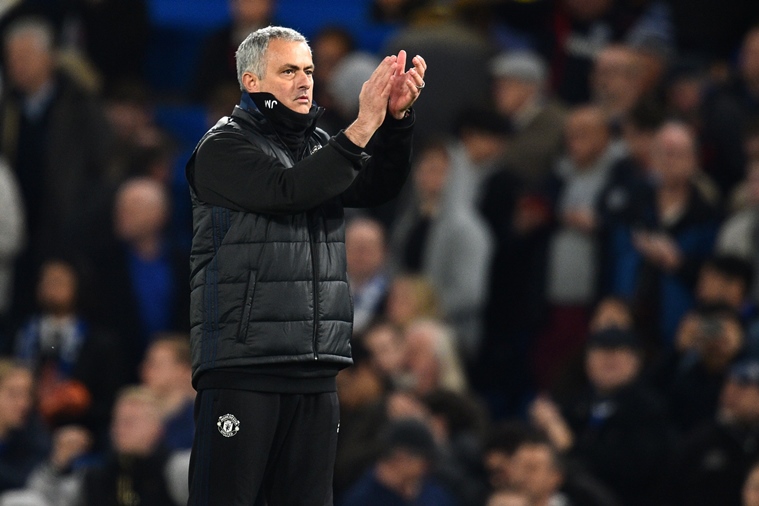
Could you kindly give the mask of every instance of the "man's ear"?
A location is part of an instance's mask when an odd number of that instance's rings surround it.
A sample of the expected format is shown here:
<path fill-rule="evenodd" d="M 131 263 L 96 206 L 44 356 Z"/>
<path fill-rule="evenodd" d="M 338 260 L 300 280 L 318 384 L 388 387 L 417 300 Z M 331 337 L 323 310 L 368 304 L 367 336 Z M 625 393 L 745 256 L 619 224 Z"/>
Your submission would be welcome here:
<path fill-rule="evenodd" d="M 250 72 L 245 72 L 242 76 L 242 82 L 243 86 L 247 92 L 258 92 L 260 84 L 259 79 L 256 75 Z"/>

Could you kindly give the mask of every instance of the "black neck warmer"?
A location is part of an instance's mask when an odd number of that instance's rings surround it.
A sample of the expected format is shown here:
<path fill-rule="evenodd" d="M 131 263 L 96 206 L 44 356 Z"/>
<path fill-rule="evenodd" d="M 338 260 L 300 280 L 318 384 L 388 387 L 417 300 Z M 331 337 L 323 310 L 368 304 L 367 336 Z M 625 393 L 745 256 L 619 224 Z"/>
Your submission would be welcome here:
<path fill-rule="evenodd" d="M 299 160 L 305 141 L 315 127 L 316 121 L 321 114 L 321 109 L 314 104 L 308 113 L 304 114 L 294 111 L 283 105 L 271 93 L 260 92 L 248 94 L 260 112 L 267 118 L 279 137 L 291 152 L 295 161 Z"/>

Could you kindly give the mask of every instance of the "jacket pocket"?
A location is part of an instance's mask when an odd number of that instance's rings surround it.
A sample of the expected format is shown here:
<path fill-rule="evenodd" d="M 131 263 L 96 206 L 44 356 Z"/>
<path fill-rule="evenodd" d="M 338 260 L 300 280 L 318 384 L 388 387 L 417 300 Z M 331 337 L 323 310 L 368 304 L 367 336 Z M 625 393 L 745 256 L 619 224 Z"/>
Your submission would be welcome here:
<path fill-rule="evenodd" d="M 256 271 L 251 271 L 248 276 L 245 292 L 245 294 L 237 336 L 237 341 L 243 343 L 246 339 L 251 316 L 256 285 Z"/>

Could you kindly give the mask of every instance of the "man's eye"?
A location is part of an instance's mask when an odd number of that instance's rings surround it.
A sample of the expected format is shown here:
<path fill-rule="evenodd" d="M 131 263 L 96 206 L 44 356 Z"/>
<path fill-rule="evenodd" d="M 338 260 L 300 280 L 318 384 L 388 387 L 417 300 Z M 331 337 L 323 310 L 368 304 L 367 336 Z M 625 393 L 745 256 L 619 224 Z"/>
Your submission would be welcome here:
<path fill-rule="evenodd" d="M 293 70 L 292 69 L 288 69 L 284 71 L 284 75 L 285 74 L 289 75 L 293 73 Z"/>

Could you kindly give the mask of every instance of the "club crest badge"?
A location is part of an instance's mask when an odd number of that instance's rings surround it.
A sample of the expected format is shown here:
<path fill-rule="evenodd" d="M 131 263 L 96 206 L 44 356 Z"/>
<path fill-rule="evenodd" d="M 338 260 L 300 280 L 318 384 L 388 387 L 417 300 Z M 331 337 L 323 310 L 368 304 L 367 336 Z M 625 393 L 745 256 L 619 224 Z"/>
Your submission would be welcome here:
<path fill-rule="evenodd" d="M 226 414 L 219 417 L 217 423 L 217 427 L 222 436 L 227 437 L 231 437 L 237 434 L 239 430 L 240 426 L 240 422 L 234 415 L 230 414 Z"/>

